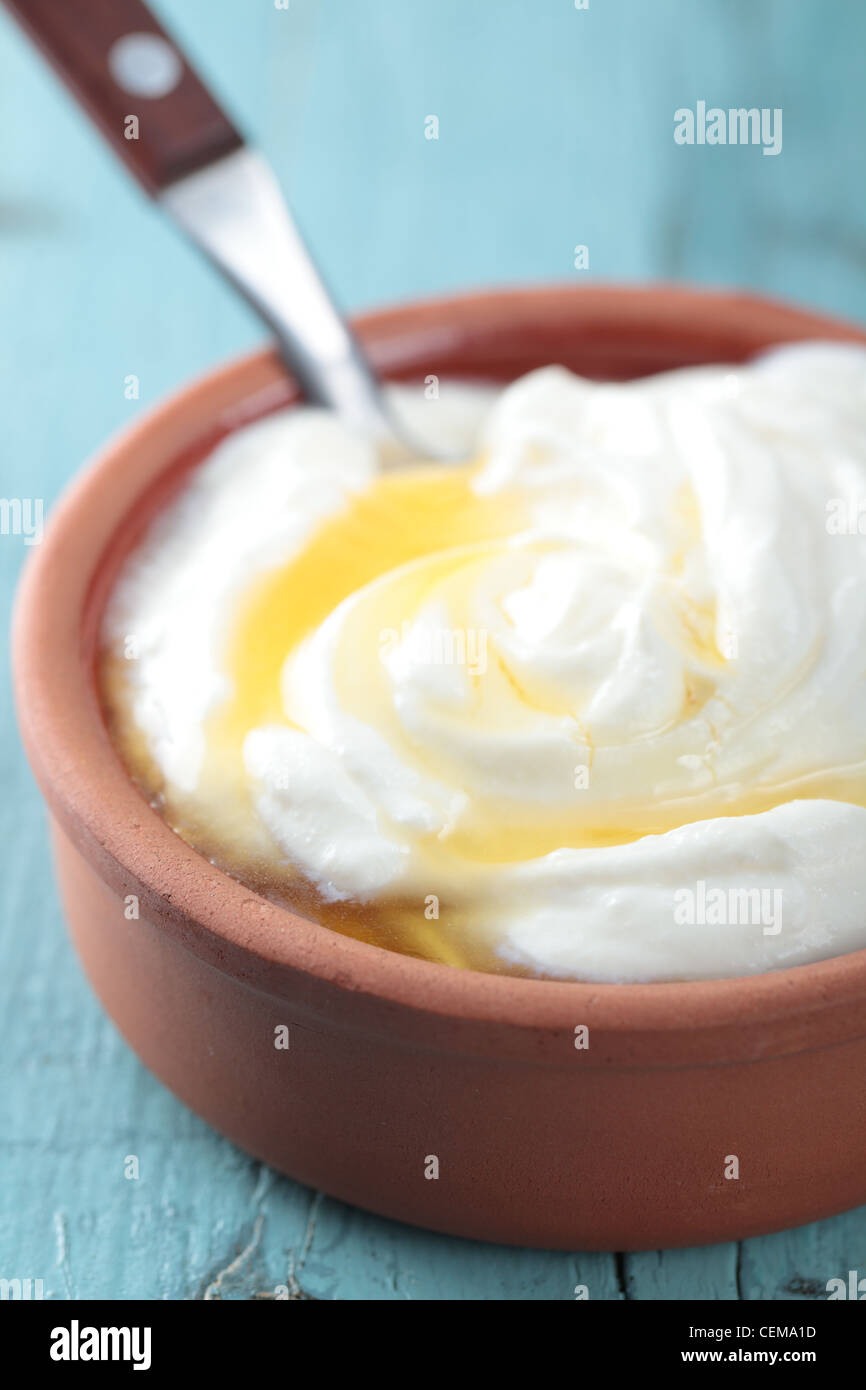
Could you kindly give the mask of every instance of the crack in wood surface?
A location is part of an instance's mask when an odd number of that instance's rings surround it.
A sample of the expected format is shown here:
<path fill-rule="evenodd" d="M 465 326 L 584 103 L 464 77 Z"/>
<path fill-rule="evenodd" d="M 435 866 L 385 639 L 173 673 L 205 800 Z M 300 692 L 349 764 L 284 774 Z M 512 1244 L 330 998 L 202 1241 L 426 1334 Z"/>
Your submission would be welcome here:
<path fill-rule="evenodd" d="M 300 1284 L 298 1276 L 302 1273 L 314 1238 L 317 1218 L 323 1197 L 322 1193 L 318 1191 L 313 1194 L 309 1208 L 307 1221 L 297 1265 L 293 1251 L 290 1261 L 287 1278 L 290 1299 L 297 1300 L 308 1300 L 313 1297 L 305 1292 Z"/>
<path fill-rule="evenodd" d="M 238 1253 L 224 1269 L 220 1270 L 208 1286 L 204 1295 L 204 1301 L 221 1301 L 223 1280 L 237 1271 L 258 1247 L 264 1223 L 264 1212 L 260 1209 L 255 1219 L 252 1235 L 245 1247 Z"/>

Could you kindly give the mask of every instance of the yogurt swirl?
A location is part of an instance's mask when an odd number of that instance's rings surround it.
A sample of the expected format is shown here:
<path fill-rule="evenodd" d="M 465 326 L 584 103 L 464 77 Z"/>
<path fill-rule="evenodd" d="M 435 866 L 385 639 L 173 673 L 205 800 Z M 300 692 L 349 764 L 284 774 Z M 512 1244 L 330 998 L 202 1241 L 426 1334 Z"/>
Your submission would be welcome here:
<path fill-rule="evenodd" d="M 866 535 L 849 520 L 866 507 L 866 350 L 816 343 L 775 351 L 746 368 L 692 368 L 622 385 L 589 383 L 555 367 L 533 372 L 479 409 L 475 465 L 462 470 L 473 508 L 496 519 L 480 537 L 459 533 L 352 588 L 284 654 L 275 714 L 241 731 L 247 793 L 273 854 L 296 866 L 325 902 L 402 902 L 404 910 L 439 914 L 503 968 L 600 981 L 714 978 L 804 962 L 866 946 Z M 182 628 L 202 620 L 188 599 L 169 619 L 163 612 L 150 654 L 136 662 L 133 712 L 163 773 L 172 781 L 171 757 L 184 757 L 187 793 L 194 798 L 207 760 L 207 708 L 192 712 L 168 653 Z M 287 563 L 354 497 L 374 487 L 382 467 L 330 420 L 311 418 L 307 434 L 327 430 L 341 478 L 329 505 L 297 496 L 281 559 Z M 201 576 L 208 516 L 187 505 L 150 545 L 150 572 L 182 545 Z M 226 630 L 240 618 L 238 598 L 224 604 L 195 680 L 214 706 L 227 697 Z M 230 470 L 217 451 L 195 482 L 200 502 L 229 515 L 233 491 L 256 484 Z M 109 627 L 145 627 L 153 618 L 134 566 L 119 594 Z M 235 596 L 251 581 L 249 557 L 228 557 Z M 269 442 L 269 452 L 298 453 L 288 418 Z M 157 735 L 146 709 L 157 702 L 162 723 Z"/>

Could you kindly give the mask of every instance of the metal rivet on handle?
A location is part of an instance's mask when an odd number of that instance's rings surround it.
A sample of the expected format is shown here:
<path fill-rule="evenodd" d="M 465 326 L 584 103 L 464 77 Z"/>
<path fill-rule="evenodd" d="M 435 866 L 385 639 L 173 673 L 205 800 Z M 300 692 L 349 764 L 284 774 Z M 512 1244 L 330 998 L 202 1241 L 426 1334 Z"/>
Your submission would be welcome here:
<path fill-rule="evenodd" d="M 168 95 L 180 82 L 183 71 L 183 64 L 175 49 L 159 35 L 148 33 L 131 33 L 114 42 L 108 54 L 108 67 L 114 81 L 127 93 L 147 98 L 159 98 Z"/>

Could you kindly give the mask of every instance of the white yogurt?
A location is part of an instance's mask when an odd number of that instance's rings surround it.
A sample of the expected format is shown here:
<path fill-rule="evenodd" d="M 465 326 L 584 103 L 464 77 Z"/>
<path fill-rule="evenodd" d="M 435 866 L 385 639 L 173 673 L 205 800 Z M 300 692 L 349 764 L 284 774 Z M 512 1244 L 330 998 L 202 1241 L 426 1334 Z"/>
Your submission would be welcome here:
<path fill-rule="evenodd" d="M 774 352 L 747 368 L 694 368 L 623 385 L 591 384 L 555 367 L 534 372 L 496 396 L 447 385 L 420 425 L 469 441 L 484 461 L 472 484 L 478 495 L 519 498 L 518 523 L 506 538 L 436 553 L 386 573 L 345 598 L 286 661 L 281 681 L 285 721 L 247 730 L 242 752 L 252 804 L 271 845 L 301 870 L 325 900 L 442 902 L 509 968 L 602 981 L 715 978 L 812 961 L 866 946 L 866 632 L 866 463 L 866 350 L 815 343 Z M 237 433 L 217 449 L 128 566 L 105 620 L 111 645 L 135 633 L 128 712 L 175 797 L 196 794 L 206 755 L 205 721 L 231 691 L 224 646 L 240 600 L 257 577 L 288 560 L 382 468 L 373 451 L 320 411 L 281 414 Z M 418 408 L 415 392 L 402 391 L 402 409 Z"/>

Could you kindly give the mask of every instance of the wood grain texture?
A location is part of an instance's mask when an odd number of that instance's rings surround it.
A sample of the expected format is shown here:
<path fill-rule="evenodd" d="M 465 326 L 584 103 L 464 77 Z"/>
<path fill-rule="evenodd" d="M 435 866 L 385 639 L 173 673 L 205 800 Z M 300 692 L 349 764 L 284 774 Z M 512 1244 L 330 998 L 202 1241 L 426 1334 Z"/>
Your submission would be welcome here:
<path fill-rule="evenodd" d="M 466 285 L 575 278 L 670 278 L 753 287 L 866 321 L 866 185 L 862 64 L 866 11 L 859 3 L 773 0 L 591 0 L 588 12 L 565 0 L 429 0 L 291 0 L 287 11 L 265 0 L 165 0 L 158 12 L 275 164 L 330 283 L 351 308 Z M 43 813 L 17 745 L 5 672 L 0 697 L 0 855 L 0 1277 L 42 1277 L 50 1297 L 247 1298 L 390 1299 L 570 1299 L 581 1282 L 594 1298 L 816 1299 L 831 1277 L 866 1268 L 866 1211 L 734 1247 L 616 1256 L 502 1250 L 420 1233 L 367 1216 L 274 1176 L 214 1135 L 147 1074 L 108 1024 L 85 984 L 66 939 L 46 862 Z M 252 319 L 131 185 L 11 22 L 0 17 L 0 495 L 51 499 L 101 440 L 199 370 L 260 340 Z M 701 100 L 784 108 L 784 152 L 772 159 L 751 148 L 682 148 L 672 142 L 673 111 Z M 0 580 L 5 614 L 25 547 L 20 536 L 0 536 Z M 589 246 L 590 271 L 573 270 L 574 245 Z M 138 1155 L 140 1179 L 124 1179 L 124 1160 Z M 439 116 L 439 140 L 423 138 L 428 115 Z"/>

